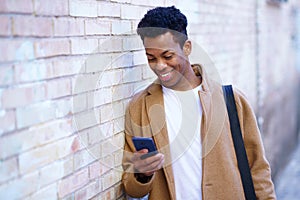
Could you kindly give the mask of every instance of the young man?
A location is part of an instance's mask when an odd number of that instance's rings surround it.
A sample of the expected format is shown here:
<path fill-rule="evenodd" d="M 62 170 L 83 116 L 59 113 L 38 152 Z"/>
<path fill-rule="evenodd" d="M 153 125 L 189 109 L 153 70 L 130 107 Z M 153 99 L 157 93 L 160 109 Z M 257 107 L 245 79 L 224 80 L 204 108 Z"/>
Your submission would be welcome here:
<path fill-rule="evenodd" d="M 173 7 L 159 7 L 148 11 L 138 26 L 138 32 L 143 42 L 150 67 L 159 78 L 144 90 L 134 96 L 127 109 L 125 119 L 125 142 L 123 163 L 124 173 L 122 179 L 125 192 L 132 197 L 139 198 L 148 194 L 150 200 L 185 199 L 193 200 L 198 199 L 245 199 L 244 193 L 231 136 L 228 117 L 223 97 L 221 85 L 213 81 L 207 77 L 203 68 L 199 65 L 191 65 L 188 58 L 192 49 L 192 44 L 188 39 L 186 30 L 187 24 L 186 18 L 179 10 Z M 257 199 L 275 199 L 274 187 L 271 180 L 269 164 L 266 160 L 259 132 L 256 123 L 254 114 L 247 101 L 239 92 L 235 90 L 235 98 L 244 141 L 255 189 Z M 152 137 L 159 153 L 146 158 L 140 156 L 147 154 L 147 150 L 143 149 L 137 152 L 132 141 L 132 137 Z"/>

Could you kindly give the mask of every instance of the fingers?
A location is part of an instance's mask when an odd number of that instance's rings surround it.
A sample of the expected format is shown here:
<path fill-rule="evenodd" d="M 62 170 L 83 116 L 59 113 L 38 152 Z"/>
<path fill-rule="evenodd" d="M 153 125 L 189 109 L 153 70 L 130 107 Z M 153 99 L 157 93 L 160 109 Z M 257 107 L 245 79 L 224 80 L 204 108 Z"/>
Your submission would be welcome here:
<path fill-rule="evenodd" d="M 154 172 L 162 168 L 164 163 L 164 157 L 163 155 L 163 159 L 161 159 L 157 166 L 154 167 L 155 169 L 151 171 L 147 171 L 144 173 L 146 176 L 150 176 L 154 174 Z"/>
<path fill-rule="evenodd" d="M 144 158 L 140 158 L 144 155 L 147 155 L 148 150 L 141 150 L 141 151 L 134 153 L 133 157 L 132 158 L 132 162 L 134 165 L 135 170 L 139 173 L 144 173 L 148 176 L 153 174 L 156 171 L 162 168 L 164 161 L 164 155 L 160 153 L 156 153 L 156 155 Z"/>

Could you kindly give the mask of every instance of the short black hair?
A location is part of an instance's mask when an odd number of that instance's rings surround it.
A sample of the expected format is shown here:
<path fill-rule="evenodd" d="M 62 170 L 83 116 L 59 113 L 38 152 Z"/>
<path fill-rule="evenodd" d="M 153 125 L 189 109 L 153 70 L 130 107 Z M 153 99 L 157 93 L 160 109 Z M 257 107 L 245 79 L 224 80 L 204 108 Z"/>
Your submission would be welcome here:
<path fill-rule="evenodd" d="M 174 35 L 174 40 L 180 44 L 181 48 L 183 47 L 184 43 L 188 38 L 186 27 L 187 27 L 187 19 L 185 15 L 181 13 L 181 11 L 173 6 L 169 7 L 157 7 L 148 11 L 144 16 L 140 22 L 139 21 L 137 32 L 140 37 L 144 42 L 144 37 L 149 37 L 153 38 L 159 35 L 165 34 L 166 32 L 170 32 Z"/>

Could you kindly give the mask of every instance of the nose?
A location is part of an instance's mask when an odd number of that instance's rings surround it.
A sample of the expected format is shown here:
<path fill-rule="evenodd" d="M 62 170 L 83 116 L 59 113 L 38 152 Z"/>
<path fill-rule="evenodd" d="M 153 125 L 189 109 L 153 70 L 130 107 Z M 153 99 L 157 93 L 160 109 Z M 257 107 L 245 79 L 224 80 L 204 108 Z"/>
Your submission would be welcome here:
<path fill-rule="evenodd" d="M 161 59 L 157 61 L 156 66 L 156 70 L 159 71 L 163 71 L 167 66 L 167 64 Z"/>

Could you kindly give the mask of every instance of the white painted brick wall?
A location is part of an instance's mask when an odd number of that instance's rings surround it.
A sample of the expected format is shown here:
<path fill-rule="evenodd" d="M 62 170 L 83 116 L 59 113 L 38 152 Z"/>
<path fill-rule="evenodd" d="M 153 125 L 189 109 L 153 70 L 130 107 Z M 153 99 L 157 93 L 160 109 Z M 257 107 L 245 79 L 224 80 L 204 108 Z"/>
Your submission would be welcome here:
<path fill-rule="evenodd" d="M 124 197 L 121 185 L 121 172 L 122 149 L 124 142 L 124 115 L 126 107 L 132 95 L 155 79 L 154 73 L 149 69 L 141 40 L 136 34 L 137 24 L 146 11 L 155 6 L 175 5 L 187 15 L 189 21 L 188 30 L 195 52 L 198 44 L 213 58 L 214 66 L 196 52 L 193 60 L 214 68 L 224 83 L 232 83 L 245 93 L 256 110 L 259 109 L 257 99 L 266 107 L 267 97 L 272 95 L 275 91 L 290 91 L 294 82 L 293 59 L 283 55 L 293 55 L 293 50 L 289 49 L 292 30 L 292 20 L 289 16 L 292 8 L 289 2 L 280 7 L 273 7 L 261 1 L 257 11 L 254 1 L 235 2 L 227 0 L 222 2 L 190 0 L 186 1 L 174 0 L 113 0 L 109 1 L 97 0 L 2 0 L 0 5 L 0 53 L 0 199 L 120 199 Z M 272 154 L 270 150 L 275 133 L 269 133 L 268 130 L 278 130 L 273 122 L 269 124 L 273 129 L 264 128 L 267 140 L 267 153 Z M 258 10 L 259 28 L 259 49 L 257 53 L 255 16 Z M 271 105 L 272 120 L 279 119 Z M 256 77 L 256 66 L 258 60 L 260 79 Z M 290 84 L 283 84 L 285 79 L 289 80 Z M 283 76 L 281 72 L 289 69 Z"/>

